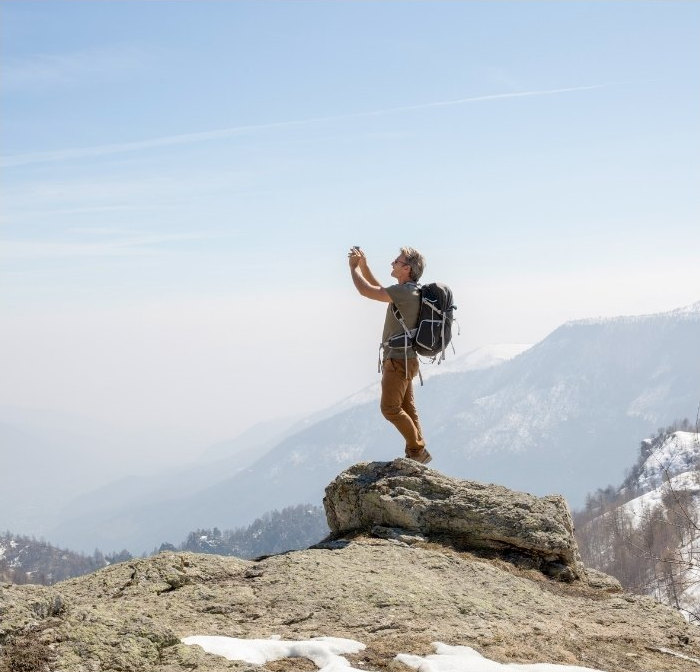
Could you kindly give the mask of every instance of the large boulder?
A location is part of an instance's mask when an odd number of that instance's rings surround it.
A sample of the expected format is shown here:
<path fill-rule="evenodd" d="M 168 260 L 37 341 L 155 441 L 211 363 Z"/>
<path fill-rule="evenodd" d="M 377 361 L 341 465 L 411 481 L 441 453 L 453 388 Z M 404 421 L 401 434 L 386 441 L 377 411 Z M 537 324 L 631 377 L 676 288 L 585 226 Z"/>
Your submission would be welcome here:
<path fill-rule="evenodd" d="M 564 580 L 585 579 L 586 575 L 574 536 L 573 522 L 565 499 L 559 495 L 538 497 L 528 493 L 513 491 L 501 486 L 451 478 L 411 460 L 401 458 L 390 462 L 359 463 L 342 472 L 326 489 L 324 504 L 332 539 L 337 539 L 349 533 L 389 528 L 397 528 L 429 538 L 446 540 L 461 549 L 496 553 L 508 559 L 528 559 L 545 572 Z"/>

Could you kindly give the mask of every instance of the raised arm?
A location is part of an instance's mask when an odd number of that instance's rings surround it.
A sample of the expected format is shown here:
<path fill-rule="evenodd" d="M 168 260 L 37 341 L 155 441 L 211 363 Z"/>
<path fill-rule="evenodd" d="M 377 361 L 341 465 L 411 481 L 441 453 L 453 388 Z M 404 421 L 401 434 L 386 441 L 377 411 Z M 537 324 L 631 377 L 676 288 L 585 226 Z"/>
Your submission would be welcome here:
<path fill-rule="evenodd" d="M 363 276 L 371 285 L 381 287 L 381 283 L 377 280 L 369 268 L 366 256 L 362 250 L 359 250 L 360 254 L 360 268 Z"/>
<path fill-rule="evenodd" d="M 364 297 L 379 301 L 390 303 L 391 298 L 387 291 L 381 286 L 369 269 L 364 252 L 357 248 L 352 248 L 348 254 L 351 276 L 354 284 L 359 293 Z"/>

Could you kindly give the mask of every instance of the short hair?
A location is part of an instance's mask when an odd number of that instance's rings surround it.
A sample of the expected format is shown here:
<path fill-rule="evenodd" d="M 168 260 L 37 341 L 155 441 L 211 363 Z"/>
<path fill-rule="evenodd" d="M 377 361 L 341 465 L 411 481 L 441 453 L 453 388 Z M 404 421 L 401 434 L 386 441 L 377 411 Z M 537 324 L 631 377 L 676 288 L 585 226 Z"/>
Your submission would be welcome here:
<path fill-rule="evenodd" d="M 410 268 L 410 279 L 416 282 L 421 278 L 425 267 L 425 259 L 422 254 L 412 247 L 400 247 L 400 253 L 406 258 L 406 262 Z"/>

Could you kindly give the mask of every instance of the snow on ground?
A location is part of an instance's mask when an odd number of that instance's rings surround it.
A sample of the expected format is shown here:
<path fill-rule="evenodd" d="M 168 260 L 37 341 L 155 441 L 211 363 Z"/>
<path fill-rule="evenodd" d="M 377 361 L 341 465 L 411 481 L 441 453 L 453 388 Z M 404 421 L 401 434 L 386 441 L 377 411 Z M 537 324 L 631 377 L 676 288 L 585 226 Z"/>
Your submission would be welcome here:
<path fill-rule="evenodd" d="M 207 652 L 227 658 L 261 665 L 265 663 L 286 658 L 304 657 L 310 660 L 323 672 L 345 672 L 349 670 L 356 670 L 342 654 L 356 653 L 366 648 L 364 644 L 353 640 L 329 637 L 318 637 L 310 640 L 292 641 L 272 638 L 268 640 L 254 639 L 247 640 L 221 636 L 191 636 L 181 640 L 185 645 L 199 645 Z M 470 647 L 449 645 L 434 642 L 436 653 L 424 657 L 407 654 L 398 654 L 395 659 L 420 672 L 605 672 L 591 668 L 542 663 L 532 664 L 503 664 L 487 659 Z"/>
<path fill-rule="evenodd" d="M 673 493 L 691 492 L 691 498 L 684 503 L 688 516 L 695 522 L 700 514 L 700 474 L 695 467 L 700 451 L 699 433 L 674 432 L 646 462 L 639 483 L 646 488 L 657 482 L 657 487 L 619 507 L 634 529 L 638 529 L 649 517 L 654 510 L 662 506 L 664 497 L 673 497 Z M 659 601 L 678 608 L 689 622 L 697 622 L 700 602 L 700 536 L 694 536 L 676 550 L 678 562 L 668 566 L 677 578 L 675 598 L 671 600 L 663 583 L 655 584 L 650 593 Z"/>
<path fill-rule="evenodd" d="M 700 433 L 677 431 L 670 435 L 659 448 L 646 459 L 638 480 L 639 487 L 646 492 L 621 506 L 622 511 L 626 514 L 636 529 L 653 510 L 661 505 L 663 497 L 672 491 L 678 492 L 689 491 L 693 493 L 694 508 L 698 510 L 700 503 L 700 473 L 695 469 L 700 459 Z"/>
<path fill-rule="evenodd" d="M 700 434 L 693 432 L 677 431 L 667 437 L 662 445 L 649 456 L 642 467 L 642 471 L 638 480 L 639 486 L 643 489 L 649 489 L 657 487 L 666 480 L 667 476 L 672 476 L 692 470 L 700 457 Z"/>
<path fill-rule="evenodd" d="M 672 603 L 667 594 L 659 587 L 651 594 L 660 602 L 676 607 L 688 622 L 698 625 L 700 621 L 700 537 L 695 537 L 679 548 L 677 557 L 680 562 L 670 568 L 679 580 L 676 589 L 676 601 Z"/>
<path fill-rule="evenodd" d="M 323 672 L 331 672 L 342 669 L 349 670 L 353 669 L 347 660 L 339 654 L 355 653 L 364 649 L 365 645 L 353 640 L 328 637 L 320 637 L 302 641 L 287 641 L 279 639 L 240 639 L 222 636 L 190 636 L 181 641 L 187 645 L 199 645 L 207 652 L 224 657 L 230 660 L 238 660 L 254 664 L 262 664 L 280 659 L 301 657 L 309 659 Z"/>
<path fill-rule="evenodd" d="M 420 672 L 603 672 L 592 668 L 543 663 L 527 664 L 504 664 L 489 660 L 470 647 L 462 646 L 451 646 L 438 642 L 434 642 L 436 653 L 423 657 L 406 654 L 398 654 L 395 659 Z"/>
<path fill-rule="evenodd" d="M 682 578 L 683 583 L 686 587 L 679 592 L 677 607 L 683 617 L 690 623 L 698 625 L 698 620 L 700 616 L 698 612 L 698 605 L 700 605 L 700 568 L 695 564 L 686 570 Z M 658 600 L 668 604 L 668 601 Z"/>
<path fill-rule="evenodd" d="M 700 498 L 700 483 L 698 474 L 694 472 L 686 472 L 672 477 L 667 483 L 628 502 L 621 506 L 622 511 L 628 516 L 635 528 L 641 524 L 652 510 L 661 505 L 662 499 L 671 489 L 676 492 L 689 491 L 693 492 L 696 509 Z"/>

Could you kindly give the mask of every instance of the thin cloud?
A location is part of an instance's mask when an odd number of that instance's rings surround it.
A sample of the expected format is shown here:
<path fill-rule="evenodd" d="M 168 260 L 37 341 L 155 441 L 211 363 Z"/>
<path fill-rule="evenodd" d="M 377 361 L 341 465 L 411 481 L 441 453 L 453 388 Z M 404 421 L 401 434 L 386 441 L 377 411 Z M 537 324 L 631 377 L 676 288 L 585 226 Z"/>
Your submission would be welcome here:
<path fill-rule="evenodd" d="M 143 71 L 144 65 L 150 58 L 150 53 L 139 47 L 132 45 L 116 45 L 62 54 L 39 54 L 29 59 L 17 60 L 10 60 L 3 65 L 3 89 L 10 90 L 41 89 L 46 87 L 84 84 L 98 77 L 102 82 L 107 78 Z"/>
<path fill-rule="evenodd" d="M 270 130 L 304 126 L 322 122 L 363 118 L 427 109 L 455 106 L 479 102 L 553 95 L 593 90 L 603 88 L 605 84 L 587 86 L 495 94 L 440 101 L 348 114 L 260 124 L 245 125 L 215 130 L 159 137 L 146 140 L 114 144 L 108 144 L 82 148 L 72 148 L 48 152 L 41 152 L 12 155 L 0 159 L 0 167 L 10 167 L 37 163 L 56 162 L 121 153 L 146 150 L 154 148 L 195 143 L 212 140 L 218 140 L 265 130 Z"/>
<path fill-rule="evenodd" d="M 166 235 L 145 235 L 129 237 L 121 237 L 108 241 L 85 243 L 56 242 L 52 241 L 4 240 L 0 248 L 0 257 L 7 261 L 14 260 L 45 259 L 63 259 L 81 257 L 101 257 L 150 256 L 162 253 L 162 246 L 173 243 L 210 239 L 212 235 L 183 233 Z"/>

